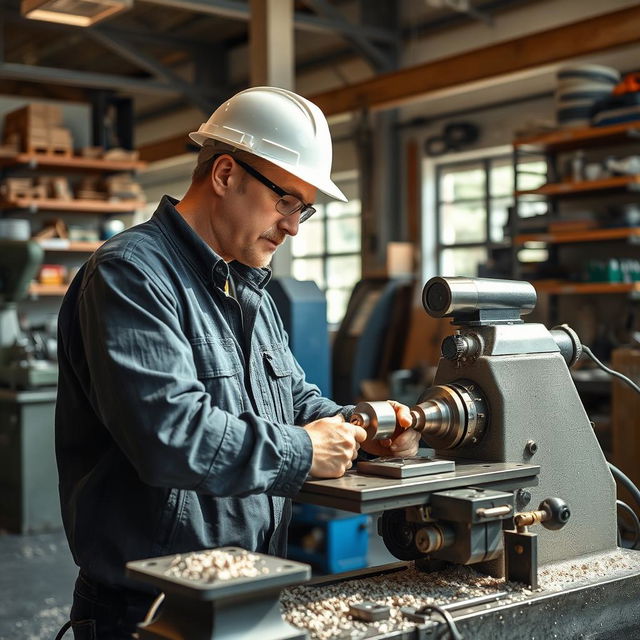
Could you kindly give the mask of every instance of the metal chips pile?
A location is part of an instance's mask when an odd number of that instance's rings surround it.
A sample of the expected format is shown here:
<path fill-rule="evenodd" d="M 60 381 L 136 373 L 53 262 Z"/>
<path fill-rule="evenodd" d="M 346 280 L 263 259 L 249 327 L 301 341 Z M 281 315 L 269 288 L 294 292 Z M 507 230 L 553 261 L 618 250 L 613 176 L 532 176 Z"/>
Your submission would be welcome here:
<path fill-rule="evenodd" d="M 172 561 L 169 567 L 165 572 L 167 576 L 186 580 L 209 583 L 237 578 L 256 577 L 270 572 L 260 556 L 243 550 L 232 551 L 214 550 L 208 550 L 184 555 L 177 555 Z"/>
<path fill-rule="evenodd" d="M 456 566 L 448 569 L 432 573 L 424 573 L 412 567 L 391 573 L 323 585 L 302 585 L 284 590 L 281 599 L 284 620 L 297 627 L 307 629 L 312 640 L 359 638 L 375 629 L 379 633 L 412 629 L 416 625 L 402 615 L 400 607 L 420 607 L 426 604 L 443 605 L 480 596 L 506 591 L 508 595 L 499 601 L 503 604 L 525 600 L 534 593 L 523 584 L 506 582 L 482 574 L 467 566 Z M 619 550 L 547 566 L 539 571 L 539 591 L 555 592 L 574 585 L 633 570 L 640 570 L 640 554 Z M 386 620 L 366 623 L 352 618 L 349 614 L 350 605 L 367 601 L 390 606 L 390 617 Z"/>
<path fill-rule="evenodd" d="M 523 599 L 532 592 L 521 585 L 483 575 L 468 567 L 458 566 L 434 573 L 424 573 L 412 567 L 404 570 L 340 583 L 312 586 L 300 586 L 284 590 L 281 599 L 284 620 L 295 626 L 307 629 L 314 640 L 327 640 L 333 638 L 361 637 L 365 631 L 375 629 L 380 633 L 412 629 L 416 624 L 404 617 L 400 607 L 419 607 L 429 603 L 439 605 L 504 591 L 510 594 L 500 602 L 510 602 Z M 366 623 L 353 619 L 349 614 L 350 605 L 358 603 L 368 601 L 390 606 L 390 619 Z"/>

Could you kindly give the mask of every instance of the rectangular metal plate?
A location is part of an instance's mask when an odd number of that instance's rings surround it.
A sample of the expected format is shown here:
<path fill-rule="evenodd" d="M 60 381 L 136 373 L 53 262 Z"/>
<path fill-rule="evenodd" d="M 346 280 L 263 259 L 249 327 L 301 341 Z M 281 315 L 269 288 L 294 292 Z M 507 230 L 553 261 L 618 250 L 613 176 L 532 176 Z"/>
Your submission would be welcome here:
<path fill-rule="evenodd" d="M 510 490 L 522 487 L 536 486 L 538 482 L 537 476 L 540 470 L 538 465 L 519 463 L 495 463 L 471 462 L 460 459 L 456 461 L 454 471 L 410 478 L 391 478 L 367 475 L 351 471 L 342 477 L 335 479 L 308 479 L 295 499 L 300 502 L 333 507 L 357 513 L 373 513 L 387 509 L 426 504 L 429 493 L 450 489 L 469 486 L 498 485 L 501 490 Z"/>
<path fill-rule="evenodd" d="M 396 478 L 407 478 L 454 471 L 455 465 L 454 461 L 418 456 L 413 457 L 399 458 L 384 457 L 368 461 L 359 461 L 357 464 L 357 473 L 364 474 L 382 476 Z"/>
<path fill-rule="evenodd" d="M 187 554 L 177 554 L 130 562 L 126 563 L 127 575 L 140 581 L 149 583 L 165 591 L 181 594 L 197 600 L 211 600 L 237 596 L 243 594 L 296 584 L 308 580 L 311 573 L 309 565 L 260 553 L 251 553 L 260 557 L 256 564 L 264 572 L 257 576 L 233 578 L 208 582 L 169 576 L 166 573 L 176 555 L 189 556 L 202 552 L 195 552 Z M 221 547 L 216 550 L 234 553 L 245 551 L 235 547 Z"/>

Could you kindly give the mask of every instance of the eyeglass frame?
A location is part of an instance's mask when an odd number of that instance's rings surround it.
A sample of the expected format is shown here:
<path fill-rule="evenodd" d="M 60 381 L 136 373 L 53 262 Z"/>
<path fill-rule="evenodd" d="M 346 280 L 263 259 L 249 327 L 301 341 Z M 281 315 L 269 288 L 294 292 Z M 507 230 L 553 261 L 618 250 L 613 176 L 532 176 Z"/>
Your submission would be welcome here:
<path fill-rule="evenodd" d="M 281 197 L 275 204 L 276 211 L 284 217 L 292 215 L 300 210 L 300 218 L 299 223 L 301 224 L 310 218 L 317 210 L 311 205 L 303 202 L 299 197 L 284 190 L 266 177 L 249 164 L 229 154 L 221 153 L 213 157 L 218 157 L 222 155 L 228 155 L 250 175 Z M 293 197 L 301 204 L 293 210 L 287 213 L 284 213 L 278 209 L 278 205 L 285 196 Z"/>

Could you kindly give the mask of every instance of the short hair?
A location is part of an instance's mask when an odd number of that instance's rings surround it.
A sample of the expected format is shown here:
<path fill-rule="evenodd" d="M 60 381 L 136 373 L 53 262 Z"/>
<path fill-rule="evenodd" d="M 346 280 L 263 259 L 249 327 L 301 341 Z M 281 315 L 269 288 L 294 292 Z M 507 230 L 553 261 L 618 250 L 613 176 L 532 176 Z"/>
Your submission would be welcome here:
<path fill-rule="evenodd" d="M 209 178 L 213 165 L 218 154 L 227 153 L 233 157 L 236 157 L 253 165 L 259 165 L 263 164 L 260 158 L 248 152 L 236 148 L 226 143 L 216 140 L 207 140 L 198 153 L 196 166 L 192 175 L 192 182 L 197 183 Z"/>

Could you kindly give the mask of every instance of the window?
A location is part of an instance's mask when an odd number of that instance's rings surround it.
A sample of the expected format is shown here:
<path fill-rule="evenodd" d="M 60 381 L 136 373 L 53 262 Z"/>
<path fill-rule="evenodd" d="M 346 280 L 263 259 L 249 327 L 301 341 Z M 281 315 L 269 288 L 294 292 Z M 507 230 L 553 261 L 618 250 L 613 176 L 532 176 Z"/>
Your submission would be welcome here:
<path fill-rule="evenodd" d="M 492 251 L 510 246 L 504 230 L 509 221 L 509 209 L 513 203 L 513 169 L 511 156 L 502 154 L 475 158 L 457 162 L 453 161 L 439 163 L 435 168 L 436 221 L 438 272 L 444 276 L 460 276 L 477 277 L 478 267 L 487 263 Z M 546 170 L 544 161 L 522 163 L 519 189 L 535 189 L 545 182 Z M 521 208 L 520 215 L 526 217 L 543 213 L 546 209 L 543 203 L 531 203 Z"/>
<path fill-rule="evenodd" d="M 361 207 L 360 200 L 350 196 L 349 191 L 355 192 L 356 183 L 347 185 L 340 185 L 350 201 L 346 203 L 336 201 L 315 203 L 316 212 L 310 219 L 300 226 L 298 234 L 293 238 L 292 247 L 293 260 L 292 265 L 292 276 L 299 280 L 313 280 L 327 296 L 327 319 L 330 324 L 339 324 L 344 315 L 352 289 L 361 276 Z"/>

